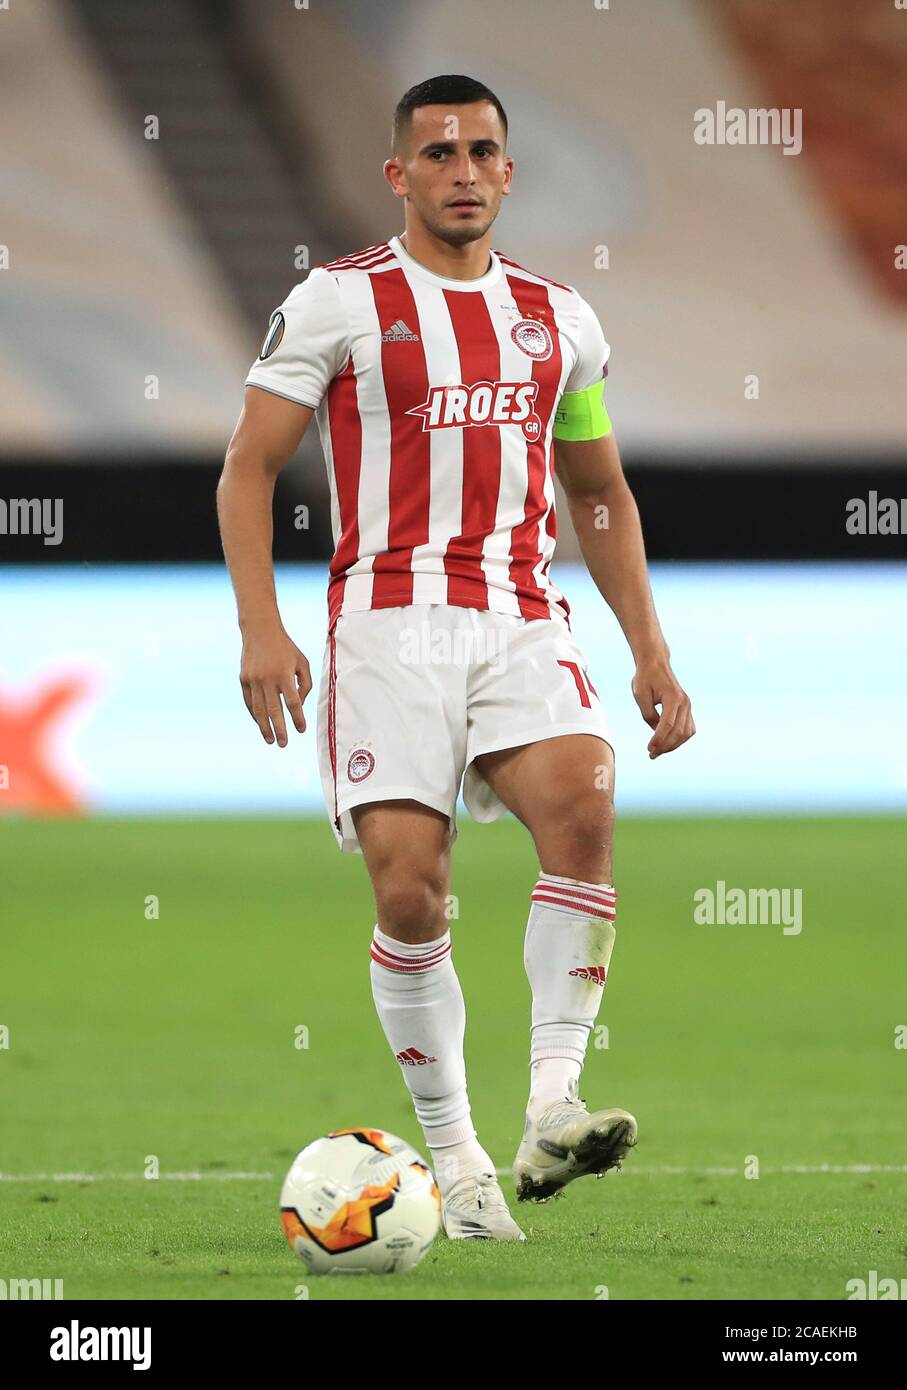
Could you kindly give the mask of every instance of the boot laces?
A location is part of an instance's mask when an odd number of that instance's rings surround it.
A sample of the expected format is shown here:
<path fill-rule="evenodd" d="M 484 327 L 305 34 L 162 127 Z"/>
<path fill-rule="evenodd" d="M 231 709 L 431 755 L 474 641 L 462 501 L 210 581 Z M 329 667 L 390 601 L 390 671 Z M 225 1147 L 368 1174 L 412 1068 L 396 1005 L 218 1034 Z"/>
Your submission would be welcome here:
<path fill-rule="evenodd" d="M 539 1117 L 537 1123 L 540 1128 L 545 1128 L 557 1126 L 575 1119 L 581 1114 L 588 1113 L 586 1104 L 581 1098 L 577 1097 L 554 1102 L 545 1108 Z"/>
<path fill-rule="evenodd" d="M 466 1210 L 474 1205 L 481 1211 L 501 1208 L 504 1203 L 495 1174 L 481 1174 L 463 1178 L 452 1188 L 445 1199 L 446 1204 L 453 1210 Z"/>

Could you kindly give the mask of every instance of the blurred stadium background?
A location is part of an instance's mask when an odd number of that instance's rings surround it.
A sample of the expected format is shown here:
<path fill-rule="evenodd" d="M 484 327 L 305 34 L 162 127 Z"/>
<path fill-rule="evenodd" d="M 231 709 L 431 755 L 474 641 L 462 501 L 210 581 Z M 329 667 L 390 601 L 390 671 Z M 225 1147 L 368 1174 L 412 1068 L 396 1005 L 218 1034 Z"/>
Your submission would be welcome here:
<path fill-rule="evenodd" d="M 116 812 L 322 812 L 311 736 L 282 756 L 262 745 L 238 697 L 239 643 L 214 520 L 213 491 L 248 369 L 273 308 L 311 266 L 399 231 L 400 213 L 381 177 L 392 109 L 403 89 L 435 71 L 466 71 L 489 82 L 508 109 L 518 182 L 497 224 L 496 244 L 523 263 L 578 287 L 597 309 L 611 345 L 610 407 L 644 523 L 658 598 L 680 677 L 693 696 L 700 733 L 689 749 L 653 768 L 627 687 L 631 669 L 618 632 L 577 560 L 565 507 L 556 569 L 616 729 L 619 803 L 625 810 L 902 811 L 907 793 L 907 741 L 892 706 L 906 684 L 904 536 L 849 534 L 847 500 L 903 493 L 907 270 L 898 267 L 907 185 L 907 16 L 890 4 L 819 0 L 663 0 L 647 5 L 460 0 L 336 0 L 300 8 L 285 0 L 32 0 L 0 12 L 0 108 L 4 265 L 0 280 L 0 497 L 62 500 L 62 536 L 0 534 L 0 763 L 9 768 L 0 816 Z M 315 431 L 279 484 L 274 523 L 284 621 L 317 672 L 322 644 L 330 509 Z M 699 146 L 692 137 L 695 110 L 728 106 L 803 108 L 803 154 L 787 158 L 778 146 Z"/>

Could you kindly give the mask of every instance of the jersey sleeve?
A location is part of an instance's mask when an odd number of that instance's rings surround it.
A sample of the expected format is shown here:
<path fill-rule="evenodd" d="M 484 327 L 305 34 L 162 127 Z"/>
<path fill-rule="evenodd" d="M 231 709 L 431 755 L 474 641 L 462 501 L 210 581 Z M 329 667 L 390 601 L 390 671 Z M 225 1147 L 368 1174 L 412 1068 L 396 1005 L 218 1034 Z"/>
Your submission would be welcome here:
<path fill-rule="evenodd" d="M 584 299 L 580 299 L 580 310 L 577 331 L 576 360 L 564 386 L 564 393 L 582 391 L 602 380 L 607 374 L 607 364 L 610 354 L 610 346 L 605 339 L 599 320 L 593 309 Z"/>
<path fill-rule="evenodd" d="M 333 378 L 344 370 L 350 351 L 348 328 L 338 286 L 330 272 L 318 268 L 311 271 L 307 279 L 292 290 L 282 305 L 274 311 L 259 355 L 249 371 L 245 384 L 262 388 L 317 410 Z"/>

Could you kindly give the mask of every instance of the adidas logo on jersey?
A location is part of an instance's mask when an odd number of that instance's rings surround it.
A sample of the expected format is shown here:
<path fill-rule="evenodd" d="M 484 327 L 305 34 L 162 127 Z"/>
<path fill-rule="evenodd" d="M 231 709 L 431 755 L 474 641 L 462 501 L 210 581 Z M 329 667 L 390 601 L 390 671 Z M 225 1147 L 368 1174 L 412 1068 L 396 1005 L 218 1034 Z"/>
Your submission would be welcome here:
<path fill-rule="evenodd" d="M 394 323 L 381 335 L 381 342 L 416 342 L 420 341 L 418 334 L 412 332 L 401 318 Z"/>
<path fill-rule="evenodd" d="M 527 440 L 538 440 L 541 432 L 541 421 L 533 409 L 539 387 L 537 381 L 509 382 L 480 381 L 470 386 L 460 384 L 431 387 L 427 401 L 407 411 L 408 415 L 421 416 L 424 430 L 477 426 L 498 426 L 504 424 L 519 424 Z"/>
<path fill-rule="evenodd" d="M 600 966 L 588 966 L 571 969 L 568 973 L 572 976 L 591 981 L 603 987 L 606 980 L 606 972 L 604 967 Z"/>
<path fill-rule="evenodd" d="M 410 1047 L 405 1049 L 396 1055 L 396 1059 L 401 1065 L 408 1066 L 421 1066 L 430 1063 L 437 1062 L 437 1057 L 433 1056 L 427 1056 L 414 1047 Z"/>

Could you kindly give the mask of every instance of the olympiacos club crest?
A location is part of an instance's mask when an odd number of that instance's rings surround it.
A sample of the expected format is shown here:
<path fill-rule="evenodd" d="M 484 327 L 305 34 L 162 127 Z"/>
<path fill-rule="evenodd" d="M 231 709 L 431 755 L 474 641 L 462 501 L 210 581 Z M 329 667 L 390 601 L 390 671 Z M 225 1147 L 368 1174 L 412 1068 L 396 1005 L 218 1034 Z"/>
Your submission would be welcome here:
<path fill-rule="evenodd" d="M 553 342 L 549 331 L 545 324 L 537 320 L 523 318 L 511 330 L 512 340 L 525 354 L 538 361 L 546 360 L 551 357 L 553 350 Z"/>
<path fill-rule="evenodd" d="M 375 766 L 375 758 L 370 750 L 363 748 L 357 748 L 351 753 L 348 763 L 348 779 L 355 784 L 361 782 L 370 775 Z"/>

